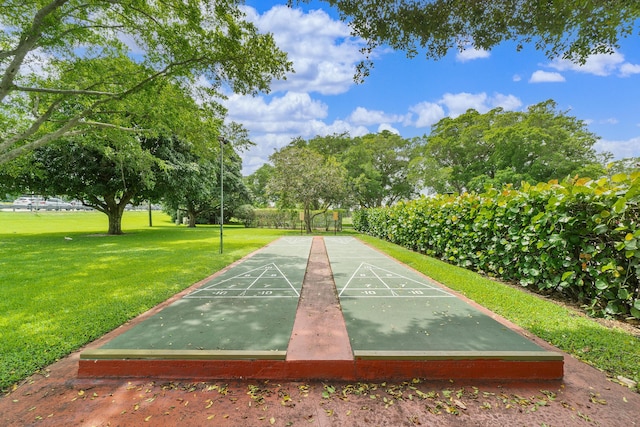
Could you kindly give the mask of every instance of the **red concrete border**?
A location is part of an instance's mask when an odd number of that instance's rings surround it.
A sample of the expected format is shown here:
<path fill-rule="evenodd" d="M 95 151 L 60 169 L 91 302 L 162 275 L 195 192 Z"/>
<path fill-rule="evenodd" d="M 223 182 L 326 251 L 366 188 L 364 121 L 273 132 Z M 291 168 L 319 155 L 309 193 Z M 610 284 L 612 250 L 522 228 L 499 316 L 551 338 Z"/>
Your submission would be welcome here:
<path fill-rule="evenodd" d="M 383 381 L 392 380 L 400 381 L 415 378 L 422 378 L 432 380 L 467 379 L 513 381 L 540 380 L 560 380 L 563 376 L 563 361 L 521 361 L 486 359 L 458 360 L 358 360 L 349 361 L 327 360 L 297 360 L 293 361 L 261 360 L 94 360 L 80 359 L 78 373 L 78 378 L 137 378 L 182 379 L 196 378 L 204 380 L 232 379 L 289 380 Z"/>

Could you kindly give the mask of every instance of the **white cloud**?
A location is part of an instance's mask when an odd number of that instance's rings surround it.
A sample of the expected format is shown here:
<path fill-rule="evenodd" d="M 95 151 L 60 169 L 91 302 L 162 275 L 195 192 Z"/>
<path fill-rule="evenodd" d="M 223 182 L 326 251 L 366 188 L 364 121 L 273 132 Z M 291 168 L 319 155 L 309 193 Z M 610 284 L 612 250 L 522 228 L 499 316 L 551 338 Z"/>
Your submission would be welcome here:
<path fill-rule="evenodd" d="M 480 113 L 484 113 L 496 107 L 501 107 L 505 110 L 510 111 L 515 110 L 523 104 L 520 99 L 513 95 L 507 95 L 496 93 L 492 96 L 488 96 L 485 92 L 475 94 L 463 92 L 458 94 L 445 93 L 438 103 L 447 107 L 449 112 L 449 116 L 454 118 L 464 113 L 469 109 L 474 109 Z"/>
<path fill-rule="evenodd" d="M 332 19 L 328 14 L 321 10 L 315 10 L 305 14 L 302 10 L 281 6 L 276 6 L 259 16 L 255 10 L 249 7 L 245 8 L 248 18 L 262 31 L 273 33 L 277 46 L 288 53 L 288 58 L 292 62 L 295 73 L 288 74 L 286 80 L 274 81 L 270 87 L 275 91 L 290 91 L 317 92 L 323 94 L 338 94 L 346 92 L 354 83 L 355 64 L 364 58 L 359 50 L 363 42 L 350 36 L 350 30 L 346 24 Z"/>
<path fill-rule="evenodd" d="M 380 133 L 384 131 L 388 131 L 395 134 L 400 135 L 400 132 L 395 128 L 389 124 L 387 123 L 383 123 L 378 126 L 377 132 Z"/>
<path fill-rule="evenodd" d="M 613 54 L 596 54 L 588 56 L 584 64 L 577 63 L 564 59 L 556 59 L 551 62 L 549 66 L 559 71 L 565 71 L 569 70 L 573 71 L 601 76 L 607 76 L 612 74 L 624 64 L 624 55 L 618 52 L 614 52 Z"/>
<path fill-rule="evenodd" d="M 513 95 L 507 95 L 496 93 L 491 100 L 491 105 L 494 107 L 501 107 L 507 111 L 512 111 L 522 106 L 522 101 L 517 97 Z"/>
<path fill-rule="evenodd" d="M 549 72 L 540 70 L 536 70 L 531 76 L 528 83 L 535 83 L 558 82 L 564 82 L 565 78 L 559 73 L 555 72 Z"/>
<path fill-rule="evenodd" d="M 324 122 L 328 108 L 325 103 L 312 99 L 308 93 L 287 92 L 284 96 L 267 99 L 263 97 L 249 97 L 231 94 L 225 104 L 228 109 L 228 119 L 243 124 L 250 132 L 251 140 L 257 145 L 240 154 L 243 160 L 243 174 L 247 175 L 252 173 L 268 160 L 269 156 L 276 150 L 281 148 L 297 137 L 309 139 L 319 135 L 323 136 L 338 133 L 348 133 L 352 136 L 361 136 L 371 132 L 364 126 L 344 120 L 336 120 L 331 123 Z M 389 118 L 381 112 L 380 118 Z"/>
<path fill-rule="evenodd" d="M 379 110 L 369 110 L 363 107 L 358 107 L 349 115 L 348 121 L 357 125 L 362 125 L 366 126 L 388 122 L 398 122 L 402 120 L 402 117 L 395 115 L 391 115 Z"/>
<path fill-rule="evenodd" d="M 412 106 L 409 109 L 410 112 L 417 114 L 417 118 L 413 124 L 414 126 L 419 128 L 424 127 L 428 127 L 436 123 L 440 120 L 445 117 L 445 113 L 443 108 L 439 105 L 434 103 L 427 102 L 423 102 Z"/>
<path fill-rule="evenodd" d="M 632 157 L 640 157 L 640 137 L 636 137 L 625 141 L 603 140 L 598 141 L 594 146 L 595 149 L 600 152 L 611 152 L 616 160 Z"/>
<path fill-rule="evenodd" d="M 628 77 L 634 74 L 636 74 L 640 73 L 640 65 L 637 64 L 625 63 L 620 66 L 620 76 L 623 77 Z"/>
<path fill-rule="evenodd" d="M 231 120 L 244 124 L 249 129 L 253 131 L 264 132 L 284 131 L 299 127 L 298 123 L 310 120 L 321 119 L 327 116 L 327 105 L 317 100 L 313 100 L 307 93 L 287 92 L 283 97 L 274 97 L 268 102 L 262 97 L 252 97 L 237 95 L 230 95 L 228 100 L 223 103 L 228 108 L 228 115 Z"/>
<path fill-rule="evenodd" d="M 245 176 L 252 173 L 265 163 L 273 152 L 287 145 L 294 138 L 300 137 L 308 139 L 318 136 L 347 133 L 353 137 L 362 136 L 371 132 L 364 126 L 355 126 L 343 120 L 337 120 L 332 123 L 328 123 L 318 120 L 290 122 L 287 130 L 277 130 L 270 132 L 262 132 L 256 135 L 252 135 L 252 141 L 257 144 L 245 152 L 239 153 L 243 160 L 243 168 L 242 172 Z"/>
<path fill-rule="evenodd" d="M 514 82 L 518 82 L 522 80 L 522 77 L 520 75 L 516 74 L 515 74 L 512 79 Z"/>
<path fill-rule="evenodd" d="M 480 112 L 484 112 L 487 111 L 486 100 L 487 102 L 487 97 L 486 93 L 480 93 L 474 94 L 463 92 L 458 94 L 445 93 L 442 98 L 438 103 L 446 106 L 449 111 L 449 116 L 454 117 L 454 118 L 466 112 L 467 110 L 472 108 Z"/>
<path fill-rule="evenodd" d="M 477 49 L 470 47 L 456 54 L 456 61 L 461 62 L 465 62 L 473 60 L 486 58 L 490 57 L 490 52 L 482 49 Z"/>

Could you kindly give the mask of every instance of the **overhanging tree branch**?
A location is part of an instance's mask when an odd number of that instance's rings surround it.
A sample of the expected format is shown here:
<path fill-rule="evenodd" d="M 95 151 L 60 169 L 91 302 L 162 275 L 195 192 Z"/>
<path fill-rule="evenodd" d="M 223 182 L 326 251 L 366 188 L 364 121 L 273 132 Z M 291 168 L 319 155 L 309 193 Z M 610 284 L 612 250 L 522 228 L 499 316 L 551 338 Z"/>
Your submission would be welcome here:
<path fill-rule="evenodd" d="M 35 15 L 30 30 L 24 33 L 19 42 L 17 47 L 13 50 L 14 54 L 13 59 L 5 71 L 0 82 L 0 102 L 4 101 L 4 99 L 10 91 L 14 81 L 22 65 L 27 54 L 33 50 L 36 46 L 41 37 L 41 34 L 46 18 L 70 0 L 54 0 L 39 10 Z"/>

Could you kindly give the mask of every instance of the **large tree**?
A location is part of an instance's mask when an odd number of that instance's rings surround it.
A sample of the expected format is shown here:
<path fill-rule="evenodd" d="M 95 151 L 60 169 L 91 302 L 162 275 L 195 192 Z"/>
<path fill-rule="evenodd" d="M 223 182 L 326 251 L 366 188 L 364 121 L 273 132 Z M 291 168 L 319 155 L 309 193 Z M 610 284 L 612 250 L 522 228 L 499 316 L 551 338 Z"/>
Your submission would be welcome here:
<path fill-rule="evenodd" d="M 62 194 L 82 200 L 84 204 L 104 213 L 109 218 L 109 234 L 122 234 L 121 221 L 126 205 L 145 199 L 159 200 L 167 194 L 181 191 L 176 182 L 168 178 L 188 162 L 195 163 L 198 169 L 205 169 L 219 153 L 218 139 L 221 133 L 237 130 L 237 126 L 223 127 L 216 111 L 195 101 L 180 84 L 157 80 L 140 91 L 125 98 L 104 103 L 106 117 L 113 111 L 122 111 L 122 116 L 112 126 L 89 128 L 26 153 L 13 161 L 0 166 L 0 185 L 19 192 L 34 192 L 46 195 Z M 123 130 L 123 126 L 131 129 L 136 127 L 154 129 L 153 134 L 145 136 Z M 124 58 L 112 66 L 135 70 L 140 66 Z"/>
<path fill-rule="evenodd" d="M 526 112 L 508 112 L 498 108 L 482 114 L 472 109 L 455 118 L 445 118 L 433 126 L 432 131 L 428 137 L 423 160 L 425 184 L 441 192 L 451 191 L 480 190 L 486 184 L 498 185 L 508 183 L 519 185 L 521 181 L 538 182 L 564 178 L 569 175 L 592 173 L 600 174 L 604 172 L 593 147 L 598 138 L 587 130 L 586 124 L 562 111 L 558 111 L 554 102 L 550 100 L 529 107 Z"/>
<path fill-rule="evenodd" d="M 330 207 L 340 203 L 345 197 L 346 172 L 334 157 L 326 157 L 307 147 L 299 147 L 292 144 L 274 153 L 270 158 L 273 164 L 273 173 L 267 187 L 269 193 L 278 199 L 279 203 L 285 206 L 299 205 L 303 208 L 306 231 L 311 233 L 312 215 L 312 210 L 318 210 L 323 213 Z"/>
<path fill-rule="evenodd" d="M 301 138 L 294 139 L 290 145 L 298 147 L 307 147 L 321 154 L 326 158 L 333 157 L 346 169 L 350 197 L 348 202 L 362 207 L 374 207 L 392 204 L 399 200 L 413 197 L 417 192 L 417 181 L 414 175 L 409 173 L 409 166 L 411 161 L 422 142 L 422 138 L 407 139 L 388 131 L 351 138 L 347 133 L 324 136 L 317 136 L 307 141 Z"/>
<path fill-rule="evenodd" d="M 219 164 L 212 156 L 206 157 L 199 155 L 194 152 L 192 144 L 175 138 L 160 137 L 146 140 L 144 144 L 156 158 L 161 159 L 159 171 L 156 173 L 154 185 L 151 191 L 150 198 L 163 203 L 165 207 L 172 212 L 181 211 L 185 213 L 190 227 L 195 227 L 197 216 L 209 210 L 219 191 Z"/>
<path fill-rule="evenodd" d="M 119 123 L 126 111 L 108 109 L 106 105 L 116 100 L 123 100 L 162 79 L 194 83 L 203 76 L 210 84 L 198 95 L 207 102 L 217 97 L 223 85 L 238 93 L 248 94 L 268 90 L 271 79 L 282 77 L 290 68 L 286 55 L 277 48 L 271 35 L 259 34 L 255 26 L 246 21 L 237 0 L 165 1 L 126 0 L 117 2 L 104 0 L 46 0 L 38 1 L 8 0 L 3 3 L 0 15 L 0 110 L 0 165 L 28 151 L 62 138 L 68 138 L 92 128 L 120 129 L 138 133 L 151 130 Z M 119 67 L 109 68 L 109 64 L 122 62 L 128 56 L 141 65 L 135 69 Z"/>
<path fill-rule="evenodd" d="M 365 52 L 369 53 L 377 47 L 387 45 L 399 50 L 404 50 L 411 58 L 423 50 L 427 57 L 440 58 L 450 50 L 472 48 L 488 50 L 505 41 L 515 41 L 518 50 L 530 42 L 550 58 L 562 57 L 577 62 L 584 62 L 589 55 L 596 53 L 611 53 L 619 44 L 620 39 L 638 31 L 637 21 L 640 16 L 640 2 L 633 0 L 564 0 L 560 1 L 518 0 L 323 0 L 338 8 L 342 19 L 349 22 L 353 32 L 367 41 Z M 360 72 L 366 74 L 368 70 L 367 64 L 361 64 Z"/>
<path fill-rule="evenodd" d="M 265 163 L 253 173 L 244 179 L 246 185 L 250 191 L 252 204 L 257 207 L 265 208 L 270 205 L 271 200 L 267 191 L 267 185 L 273 173 L 273 167 L 271 164 Z"/>
<path fill-rule="evenodd" d="M 10 191 L 19 188 L 48 196 L 62 194 L 82 201 L 83 205 L 91 207 L 108 216 L 108 234 L 122 234 L 122 219 L 125 207 L 137 197 L 143 197 L 144 191 L 153 187 L 154 175 L 153 170 L 157 168 L 156 159 L 138 144 L 125 151 L 121 148 L 116 150 L 113 146 L 90 144 L 75 139 L 70 141 L 60 140 L 37 149 L 20 158 L 25 162 L 21 173 L 9 179 L 2 179 L 5 185 L 11 185 Z"/>
<path fill-rule="evenodd" d="M 402 199 L 410 199 L 418 193 L 417 182 L 409 172 L 409 165 L 420 139 L 406 139 L 387 130 L 377 134 L 370 134 L 354 139 L 340 158 L 348 172 L 349 180 L 349 189 L 356 204 L 362 207 L 376 207 L 384 205 L 390 205 Z"/>

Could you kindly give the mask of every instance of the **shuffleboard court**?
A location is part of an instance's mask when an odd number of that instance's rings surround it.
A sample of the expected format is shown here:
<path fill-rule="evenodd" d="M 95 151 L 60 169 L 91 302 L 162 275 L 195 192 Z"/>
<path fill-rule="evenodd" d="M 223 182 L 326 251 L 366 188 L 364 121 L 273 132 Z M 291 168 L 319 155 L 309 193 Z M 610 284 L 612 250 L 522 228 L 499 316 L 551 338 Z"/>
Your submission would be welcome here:
<path fill-rule="evenodd" d="M 351 237 L 325 237 L 325 242 L 353 352 L 447 352 L 451 354 L 458 352 L 501 353 L 542 352 L 540 347 L 457 297 L 432 280 Z"/>
<path fill-rule="evenodd" d="M 333 379 L 365 381 L 416 378 L 557 379 L 563 376 L 562 354 L 546 351 L 491 317 L 488 313 L 419 273 L 351 237 L 301 237 L 282 238 L 179 295 L 172 302 L 144 315 L 105 342 L 81 352 L 78 376 L 105 378 L 116 377 L 201 378 L 205 379 L 246 378 L 277 380 Z"/>
<path fill-rule="evenodd" d="M 119 354 L 123 358 L 149 355 L 179 357 L 198 357 L 200 351 L 219 352 L 224 355 L 246 351 L 250 354 L 257 352 L 286 352 L 295 316 L 310 249 L 312 237 L 282 237 L 221 274 L 214 275 L 200 286 L 153 316 L 111 340 L 99 349 L 91 352 L 87 357 L 99 357 L 101 352 L 105 355 Z"/>

